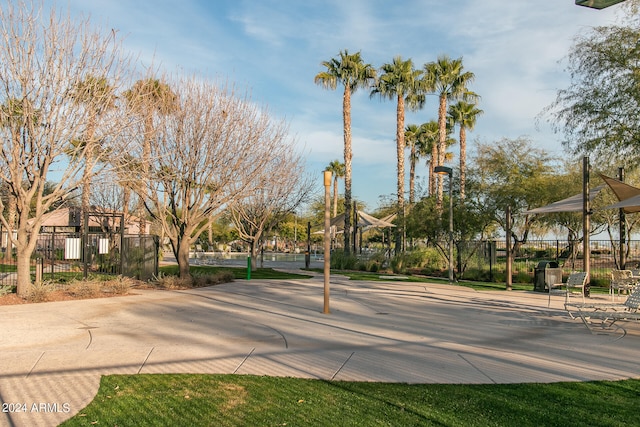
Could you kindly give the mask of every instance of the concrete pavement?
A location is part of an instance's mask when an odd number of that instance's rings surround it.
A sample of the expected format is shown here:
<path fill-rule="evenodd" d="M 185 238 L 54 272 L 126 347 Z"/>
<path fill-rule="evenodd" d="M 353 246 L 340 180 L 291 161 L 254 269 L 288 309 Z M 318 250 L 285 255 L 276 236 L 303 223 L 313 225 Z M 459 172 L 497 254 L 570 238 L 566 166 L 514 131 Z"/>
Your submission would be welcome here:
<path fill-rule="evenodd" d="M 551 308 L 547 308 L 547 295 L 533 292 L 480 292 L 457 286 L 395 282 L 352 282 L 340 276 L 331 277 L 331 314 L 323 314 L 323 284 L 322 275 L 308 280 L 242 280 L 214 287 L 183 291 L 134 290 L 134 295 L 113 298 L 0 307 L 1 331 L 0 354 L 0 399 L 4 405 L 0 417 L 0 426 L 53 426 L 81 411 L 95 397 L 101 375 L 161 373 L 228 373 L 300 377 L 332 380 L 422 383 L 502 383 L 613 380 L 640 376 L 640 325 L 630 323 L 616 330 L 593 334 L 578 320 L 572 320 L 562 308 L 562 298 L 554 297 Z"/>

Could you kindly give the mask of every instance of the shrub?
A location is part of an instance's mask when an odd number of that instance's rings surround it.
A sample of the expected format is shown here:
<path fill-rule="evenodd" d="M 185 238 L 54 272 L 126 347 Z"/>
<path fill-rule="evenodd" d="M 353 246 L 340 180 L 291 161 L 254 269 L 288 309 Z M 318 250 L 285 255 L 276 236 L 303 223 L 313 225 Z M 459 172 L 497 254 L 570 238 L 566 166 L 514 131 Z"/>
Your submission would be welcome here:
<path fill-rule="evenodd" d="M 97 281 L 75 281 L 68 285 L 66 289 L 68 293 L 74 297 L 81 298 L 90 298 L 98 296 L 101 292 L 101 282 Z"/>
<path fill-rule="evenodd" d="M 390 262 L 390 267 L 394 273 L 405 273 L 408 269 L 423 268 L 424 266 L 428 266 L 434 270 L 439 270 L 442 263 L 442 258 L 435 249 L 429 248 L 425 249 L 413 250 L 394 255 Z"/>
<path fill-rule="evenodd" d="M 532 278 L 528 273 L 524 272 L 518 272 L 513 278 L 513 283 L 532 283 Z"/>
<path fill-rule="evenodd" d="M 183 279 L 176 275 L 172 275 L 160 274 L 155 283 L 156 287 L 163 289 L 185 289 L 191 287 L 191 279 Z"/>
<path fill-rule="evenodd" d="M 105 292 L 121 295 L 127 294 L 133 285 L 133 280 L 130 278 L 122 276 L 118 276 L 117 278 L 104 282 L 102 290 Z"/>
<path fill-rule="evenodd" d="M 331 253 L 330 260 L 330 265 L 332 269 L 343 270 L 355 270 L 358 265 L 358 259 L 356 255 L 351 253 L 346 253 L 342 250 L 335 250 Z"/>
<path fill-rule="evenodd" d="M 235 277 L 232 271 L 221 271 L 214 274 L 199 274 L 193 275 L 192 280 L 191 287 L 195 288 L 202 287 L 210 286 L 234 281 Z"/>
<path fill-rule="evenodd" d="M 31 288 L 27 299 L 31 302 L 37 303 L 40 302 L 44 302 L 48 300 L 49 295 L 53 290 L 53 286 L 46 282 L 41 282 L 37 283 L 31 284 Z"/>
<path fill-rule="evenodd" d="M 175 275 L 160 275 L 155 282 L 156 286 L 163 289 L 186 289 L 210 286 L 234 281 L 235 277 L 232 271 L 224 270 L 216 273 L 194 273 L 191 278 L 181 278 Z"/>

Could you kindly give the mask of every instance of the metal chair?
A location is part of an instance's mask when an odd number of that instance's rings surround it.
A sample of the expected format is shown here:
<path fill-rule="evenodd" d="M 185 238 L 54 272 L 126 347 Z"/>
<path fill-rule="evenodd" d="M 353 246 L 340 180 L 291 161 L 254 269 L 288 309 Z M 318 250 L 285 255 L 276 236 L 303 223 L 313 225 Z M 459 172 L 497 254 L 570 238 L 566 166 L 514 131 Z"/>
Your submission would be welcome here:
<path fill-rule="evenodd" d="M 586 272 L 575 272 L 570 274 L 565 283 L 557 283 L 549 285 L 549 292 L 548 307 L 550 307 L 551 294 L 563 294 L 565 297 L 565 305 L 569 302 L 569 298 L 570 294 L 575 293 L 575 290 L 578 289 L 582 296 L 582 300 L 584 304 L 584 289 L 586 282 L 587 277 Z"/>
<path fill-rule="evenodd" d="M 634 276 L 632 270 L 611 270 L 611 279 L 610 283 L 609 292 L 611 300 L 614 300 L 615 296 L 615 292 L 617 289 L 618 298 L 621 290 L 628 292 L 638 283 L 639 278 Z"/>

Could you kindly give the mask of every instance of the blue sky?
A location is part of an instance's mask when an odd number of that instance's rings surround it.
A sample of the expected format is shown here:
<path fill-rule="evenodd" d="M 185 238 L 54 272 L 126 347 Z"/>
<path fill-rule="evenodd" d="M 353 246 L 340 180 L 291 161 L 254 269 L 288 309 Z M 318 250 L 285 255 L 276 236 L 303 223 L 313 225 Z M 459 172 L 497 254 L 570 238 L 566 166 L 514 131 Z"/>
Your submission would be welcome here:
<path fill-rule="evenodd" d="M 445 53 L 452 58 L 462 57 L 465 68 L 477 76 L 470 88 L 482 97 L 479 107 L 485 111 L 468 137 L 470 151 L 478 140 L 486 143 L 504 138 L 529 137 L 539 146 L 561 157 L 560 137 L 544 126 L 537 126 L 536 117 L 555 97 L 557 90 L 568 86 L 568 77 L 560 61 L 566 56 L 574 36 L 592 26 L 612 24 L 621 6 L 600 11 L 574 6 L 574 0 L 397 0 L 179 0 L 58 0 L 58 7 L 69 7 L 72 14 L 85 13 L 97 25 L 118 30 L 126 48 L 139 54 L 144 64 L 160 63 L 169 73 L 177 69 L 216 79 L 228 79 L 248 89 L 256 103 L 267 106 L 271 113 L 288 121 L 292 135 L 307 155 L 309 171 L 321 178 L 321 172 L 330 161 L 342 158 L 342 89 L 328 91 L 314 84 L 314 76 L 322 70 L 321 62 L 334 57 L 342 50 L 360 51 L 364 60 L 377 68 L 397 55 L 412 59 L 417 68 Z M 396 188 L 395 129 L 395 102 L 369 97 L 369 91 L 360 90 L 353 98 L 353 194 L 371 209 L 377 207 L 380 195 L 391 196 Z M 437 118 L 436 97 L 430 95 L 424 110 L 407 114 L 406 122 L 419 124 Z M 426 175 L 426 165 L 420 164 L 418 175 Z"/>

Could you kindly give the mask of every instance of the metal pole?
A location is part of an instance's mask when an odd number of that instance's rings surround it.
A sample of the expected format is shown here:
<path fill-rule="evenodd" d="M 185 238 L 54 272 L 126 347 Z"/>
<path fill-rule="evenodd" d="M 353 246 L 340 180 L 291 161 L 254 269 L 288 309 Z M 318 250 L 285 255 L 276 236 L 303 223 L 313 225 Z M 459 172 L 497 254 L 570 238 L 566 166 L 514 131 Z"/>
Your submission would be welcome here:
<path fill-rule="evenodd" d="M 324 171 L 325 201 L 324 230 L 324 301 L 323 314 L 330 314 L 329 301 L 330 303 L 330 190 L 332 174 L 330 171 Z"/>
<path fill-rule="evenodd" d="M 584 270 L 586 274 L 586 284 L 584 291 L 585 296 L 589 296 L 590 272 L 590 214 L 591 216 L 589 198 L 589 176 L 590 170 L 589 159 L 586 155 L 583 159 L 583 254 Z"/>
<path fill-rule="evenodd" d="M 510 206 L 506 206 L 506 228 L 505 232 L 506 234 L 506 290 L 512 290 L 512 265 L 511 242 L 511 210 Z"/>
<path fill-rule="evenodd" d="M 626 238 L 626 220 L 625 215 L 624 208 L 620 208 L 619 211 L 619 269 L 623 270 L 626 266 L 626 252 L 625 248 Z M 622 183 L 624 180 L 624 168 L 619 166 L 619 179 Z"/>
<path fill-rule="evenodd" d="M 307 222 L 307 248 L 305 254 L 305 269 L 309 269 L 310 265 L 310 261 L 311 241 L 311 236 L 310 238 L 311 230 L 311 222 Z"/>

